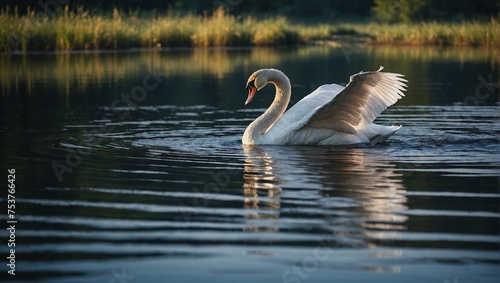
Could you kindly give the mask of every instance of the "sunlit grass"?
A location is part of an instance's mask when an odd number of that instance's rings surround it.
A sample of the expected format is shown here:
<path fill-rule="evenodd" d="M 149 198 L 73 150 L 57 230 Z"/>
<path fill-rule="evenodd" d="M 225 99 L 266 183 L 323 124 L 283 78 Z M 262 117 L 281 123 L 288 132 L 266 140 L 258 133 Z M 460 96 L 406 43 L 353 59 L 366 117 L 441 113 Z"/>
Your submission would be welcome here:
<path fill-rule="evenodd" d="M 139 15 L 132 13 L 126 13 L 116 10 L 109 14 L 92 13 L 82 8 L 71 12 L 67 7 L 50 16 L 31 10 L 21 16 L 13 9 L 0 10 L 0 52 L 10 52 L 16 50 L 26 51 L 91 50 L 136 48 L 229 46 L 270 46 L 304 44 L 320 40 L 330 40 L 333 36 L 346 35 L 368 38 L 370 42 L 378 44 L 444 45 L 459 46 L 500 46 L 500 27 L 499 20 L 493 19 L 487 22 L 477 22 L 447 23 L 429 22 L 410 24 L 346 23 L 325 23 L 319 24 L 295 23 L 284 17 L 277 16 L 260 19 L 248 16 L 240 17 L 232 15 L 220 8 L 209 14 L 198 16 L 190 14 L 180 16 L 172 13 L 165 15 Z"/>
<path fill-rule="evenodd" d="M 364 27 L 360 27 L 358 30 L 372 36 L 377 43 L 392 43 L 420 45 L 441 45 L 464 46 L 500 46 L 500 21 L 492 19 L 488 22 L 478 22 L 474 21 L 470 22 L 451 23 L 426 22 L 414 24 L 369 24 Z"/>

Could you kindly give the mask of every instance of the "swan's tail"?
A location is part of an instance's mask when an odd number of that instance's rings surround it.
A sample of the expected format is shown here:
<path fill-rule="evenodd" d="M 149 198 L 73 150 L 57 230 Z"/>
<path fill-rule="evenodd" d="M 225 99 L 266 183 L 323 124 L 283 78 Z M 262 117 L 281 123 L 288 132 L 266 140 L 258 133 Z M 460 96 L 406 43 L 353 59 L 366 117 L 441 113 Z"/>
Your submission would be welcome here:
<path fill-rule="evenodd" d="M 373 124 L 371 130 L 375 130 L 375 134 L 372 134 L 370 138 L 369 138 L 371 146 L 372 145 L 384 142 L 392 135 L 399 130 L 402 126 L 385 126 Z"/>

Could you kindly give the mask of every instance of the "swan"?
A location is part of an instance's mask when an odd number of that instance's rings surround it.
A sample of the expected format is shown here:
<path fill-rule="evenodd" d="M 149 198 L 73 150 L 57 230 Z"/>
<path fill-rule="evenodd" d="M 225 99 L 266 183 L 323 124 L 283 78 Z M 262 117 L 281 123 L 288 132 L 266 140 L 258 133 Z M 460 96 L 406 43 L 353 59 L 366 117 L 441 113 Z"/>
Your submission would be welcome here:
<path fill-rule="evenodd" d="M 291 85 L 287 76 L 282 72 L 276 69 L 261 69 L 253 73 L 249 78 L 246 85 L 248 96 L 244 105 L 249 104 L 257 92 L 269 83 L 274 84 L 276 89 L 275 99 L 268 109 L 247 127 L 242 137 L 242 145 L 347 145 L 365 143 L 374 144 L 382 142 L 399 130 L 402 126 L 386 126 L 374 124 L 373 121 L 388 107 L 404 96 L 403 92 L 407 88 L 406 81 L 401 74 L 382 72 L 382 65 L 377 71 L 369 72 L 361 72 L 350 77 L 350 82 L 344 87 L 337 84 L 327 84 L 321 86 L 286 111 L 291 95 Z"/>

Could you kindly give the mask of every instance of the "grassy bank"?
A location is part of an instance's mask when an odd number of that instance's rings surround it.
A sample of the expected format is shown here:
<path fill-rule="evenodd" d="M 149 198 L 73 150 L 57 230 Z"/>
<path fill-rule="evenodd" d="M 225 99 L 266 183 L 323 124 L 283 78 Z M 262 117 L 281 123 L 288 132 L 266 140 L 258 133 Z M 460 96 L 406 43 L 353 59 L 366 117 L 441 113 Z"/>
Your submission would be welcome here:
<path fill-rule="evenodd" d="M 190 15 L 177 16 L 172 14 L 159 16 L 152 15 L 147 17 L 123 13 L 116 10 L 110 15 L 92 14 L 82 8 L 73 13 L 66 8 L 61 10 L 55 15 L 50 17 L 31 11 L 26 15 L 20 16 L 11 10 L 0 10 L 0 52 L 25 51 L 88 50 L 140 48 L 171 47 L 243 46 L 268 46 L 305 44 L 320 40 L 328 40 L 337 35 L 350 35 L 362 37 L 372 43 L 387 44 L 396 44 L 474 46 L 500 46 L 500 24 L 498 20 L 491 20 L 487 22 L 439 23 L 434 22 L 410 24 L 349 23 L 325 24 L 296 24 L 283 17 L 275 17 L 260 19 L 249 17 L 234 17 L 220 8 L 209 15 L 202 16 Z"/>

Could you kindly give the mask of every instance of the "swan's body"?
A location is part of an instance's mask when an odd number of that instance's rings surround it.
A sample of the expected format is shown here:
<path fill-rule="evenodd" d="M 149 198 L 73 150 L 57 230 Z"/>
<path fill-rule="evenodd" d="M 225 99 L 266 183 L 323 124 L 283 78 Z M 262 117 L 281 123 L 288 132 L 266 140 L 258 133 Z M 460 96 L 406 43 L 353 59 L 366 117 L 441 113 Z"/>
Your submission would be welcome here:
<path fill-rule="evenodd" d="M 345 87 L 335 84 L 323 85 L 297 103 L 286 112 L 291 94 L 291 87 L 289 79 L 281 71 L 273 69 L 262 69 L 255 72 L 251 75 L 247 83 L 249 94 L 245 104 L 249 103 L 257 91 L 264 87 L 269 82 L 274 84 L 276 88 L 275 99 L 269 108 L 258 118 L 249 125 L 245 131 L 242 140 L 245 145 L 269 144 L 288 145 L 343 145 L 363 143 L 376 143 L 384 141 L 402 126 L 383 126 L 372 123 L 376 117 L 387 108 L 403 97 L 407 81 L 400 74 L 381 72 L 382 68 L 375 72 L 361 72 L 355 75 L 351 76 L 349 84 Z"/>

